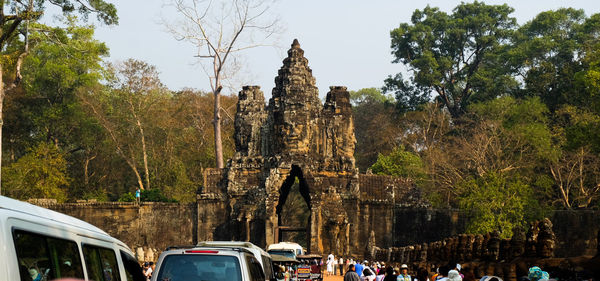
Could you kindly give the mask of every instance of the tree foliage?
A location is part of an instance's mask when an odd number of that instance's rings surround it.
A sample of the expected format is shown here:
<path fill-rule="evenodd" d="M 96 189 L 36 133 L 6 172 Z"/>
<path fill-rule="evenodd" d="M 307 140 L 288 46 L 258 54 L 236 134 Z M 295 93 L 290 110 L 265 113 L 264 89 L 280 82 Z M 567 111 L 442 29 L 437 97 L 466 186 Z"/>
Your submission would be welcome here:
<path fill-rule="evenodd" d="M 525 219 L 529 209 L 535 208 L 536 203 L 533 199 L 533 189 L 518 178 L 492 172 L 478 178 L 471 178 L 461 182 L 457 186 L 460 190 L 460 195 L 458 199 L 461 208 L 471 211 L 471 216 L 467 231 L 471 233 L 482 234 L 489 233 L 493 231 L 499 231 L 502 238 L 511 238 L 514 227 L 524 227 Z"/>
<path fill-rule="evenodd" d="M 42 142 L 38 144 L 17 161 L 6 168 L 5 173 L 5 185 L 8 195 L 15 198 L 23 200 L 31 198 L 53 198 L 61 202 L 67 200 L 68 187 L 70 180 L 67 174 L 67 162 L 64 154 L 52 144 Z"/>
<path fill-rule="evenodd" d="M 2 158 L 3 147 L 2 126 L 4 125 L 3 112 L 4 99 L 7 92 L 14 90 L 19 86 L 23 78 L 21 70 L 24 59 L 29 55 L 29 41 L 28 39 L 30 23 L 34 23 L 41 17 L 48 5 L 54 5 L 60 7 L 64 15 L 72 15 L 75 10 L 86 19 L 91 13 L 95 13 L 100 21 L 106 24 L 114 24 L 118 23 L 118 19 L 114 5 L 102 0 L 56 0 L 52 1 L 38 0 L 30 0 L 26 1 L 0 1 L 0 8 L 0 123 L 0 161 Z M 0 195 L 1 193 L 1 176 L 0 178 Z M 21 42 L 21 33 L 23 36 L 23 42 Z"/>
<path fill-rule="evenodd" d="M 434 92 L 436 100 L 445 106 L 453 117 L 458 117 L 464 113 L 468 104 L 473 101 L 489 99 L 508 91 L 515 85 L 501 59 L 502 51 L 510 40 L 517 21 L 510 15 L 514 10 L 506 5 L 488 5 L 478 1 L 471 3 L 463 3 L 456 7 L 450 15 L 435 8 L 428 6 L 422 10 L 416 10 L 411 17 L 411 23 L 403 23 L 397 28 L 391 31 L 393 62 L 406 64 L 412 74 L 410 81 L 404 81 L 401 75 L 386 79 L 387 88 L 395 92 L 399 100 L 408 100 L 409 108 L 427 98 L 428 92 Z"/>
<path fill-rule="evenodd" d="M 398 128 L 399 124 L 395 116 L 393 101 L 390 97 L 383 94 L 377 89 L 373 88 L 367 88 L 350 92 L 350 100 L 353 106 L 353 114 L 355 129 L 355 136 L 357 141 L 355 151 L 355 156 L 357 165 L 360 171 L 364 172 L 376 161 L 379 153 L 387 154 L 397 145 L 398 139 Z"/>
<path fill-rule="evenodd" d="M 372 172 L 376 174 L 389 175 L 410 178 L 418 182 L 422 181 L 425 176 L 425 169 L 424 164 L 419 155 L 405 150 L 404 147 L 401 146 L 394 149 L 390 154 L 384 155 L 380 154 L 376 162 L 371 167 Z"/>
<path fill-rule="evenodd" d="M 570 8 L 564 8 L 554 11 L 548 11 L 540 13 L 536 17 L 519 28 L 514 36 L 514 46 L 507 53 L 508 60 L 515 70 L 515 75 L 524 81 L 523 88 L 515 93 L 519 96 L 540 96 L 551 111 L 557 110 L 561 104 L 581 102 L 579 89 L 575 85 L 573 78 L 582 71 L 590 73 L 593 77 L 593 72 L 588 72 L 587 68 L 581 58 L 589 52 L 593 45 L 597 44 L 598 34 L 600 27 L 598 23 L 598 15 L 587 19 L 583 11 Z"/>

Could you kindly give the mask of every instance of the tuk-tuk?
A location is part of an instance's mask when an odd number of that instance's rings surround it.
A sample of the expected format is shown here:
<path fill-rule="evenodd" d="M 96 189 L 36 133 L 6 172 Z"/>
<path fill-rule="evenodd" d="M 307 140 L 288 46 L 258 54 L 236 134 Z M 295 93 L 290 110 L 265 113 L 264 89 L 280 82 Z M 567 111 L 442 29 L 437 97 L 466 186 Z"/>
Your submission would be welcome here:
<path fill-rule="evenodd" d="M 271 256 L 276 279 L 279 281 L 286 281 L 297 280 L 295 277 L 295 273 L 297 270 L 297 266 L 300 262 L 294 258 L 287 257 L 282 255 L 272 254 Z"/>
<path fill-rule="evenodd" d="M 310 254 L 308 255 L 299 255 L 295 258 L 299 261 L 297 268 L 297 281 L 322 281 L 323 277 L 321 268 L 322 262 L 322 256 L 318 254 Z"/>

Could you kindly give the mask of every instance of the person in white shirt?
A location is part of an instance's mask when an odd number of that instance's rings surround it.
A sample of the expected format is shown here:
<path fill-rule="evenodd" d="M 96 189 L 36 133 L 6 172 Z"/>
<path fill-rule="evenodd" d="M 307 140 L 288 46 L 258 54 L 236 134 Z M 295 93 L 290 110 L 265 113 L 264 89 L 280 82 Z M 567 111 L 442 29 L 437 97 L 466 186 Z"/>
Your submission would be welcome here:
<path fill-rule="evenodd" d="M 363 275 L 361 277 L 360 275 L 360 280 L 363 281 L 374 281 L 376 278 L 376 276 L 369 267 L 365 267 L 363 271 Z"/>
<path fill-rule="evenodd" d="M 326 264 L 327 264 L 327 276 L 329 276 L 333 275 L 334 269 L 334 262 L 335 258 L 333 254 L 329 254 Z"/>

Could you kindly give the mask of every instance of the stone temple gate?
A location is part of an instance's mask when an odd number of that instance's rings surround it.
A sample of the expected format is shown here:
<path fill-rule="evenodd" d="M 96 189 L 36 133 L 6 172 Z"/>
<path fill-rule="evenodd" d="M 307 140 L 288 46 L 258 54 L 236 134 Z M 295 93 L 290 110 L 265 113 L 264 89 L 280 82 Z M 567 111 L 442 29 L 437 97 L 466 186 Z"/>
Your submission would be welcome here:
<path fill-rule="evenodd" d="M 419 192 L 409 180 L 384 176 L 359 174 L 354 157 L 355 139 L 351 105 L 346 87 L 332 86 L 327 94 L 325 103 L 321 104 L 314 77 L 298 41 L 294 40 L 275 80 L 272 96 L 266 106 L 263 93 L 258 86 L 245 86 L 239 95 L 235 120 L 235 154 L 224 169 L 206 169 L 205 174 L 205 183 L 198 196 L 199 206 L 200 233 L 208 233 L 200 239 L 213 240 L 227 239 L 251 241 L 262 246 L 278 242 L 285 231 L 306 232 L 309 251 L 313 253 L 363 254 L 368 241 L 373 241 L 377 236 L 376 244 L 381 247 L 391 246 L 395 243 L 393 235 L 394 208 L 399 207 L 422 207 L 426 205 L 421 199 Z M 308 207 L 309 217 L 306 228 L 291 227 L 281 224 L 280 213 L 291 186 L 297 180 L 300 192 Z"/>

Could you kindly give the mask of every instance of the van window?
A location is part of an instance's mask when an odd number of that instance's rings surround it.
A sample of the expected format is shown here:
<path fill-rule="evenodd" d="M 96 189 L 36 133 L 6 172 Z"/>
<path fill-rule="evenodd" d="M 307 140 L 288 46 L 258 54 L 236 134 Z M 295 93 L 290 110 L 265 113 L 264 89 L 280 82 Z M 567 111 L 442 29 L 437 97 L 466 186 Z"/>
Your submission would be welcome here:
<path fill-rule="evenodd" d="M 265 276 L 261 266 L 257 259 L 252 256 L 246 256 L 247 263 L 249 270 L 250 280 L 253 281 L 263 281 L 265 280 Z"/>
<path fill-rule="evenodd" d="M 296 258 L 296 255 L 294 250 L 269 250 L 268 253 L 272 255 L 274 254 L 283 256 L 294 259 Z"/>
<path fill-rule="evenodd" d="M 189 254 L 185 255 L 166 255 L 160 265 L 160 267 L 156 281 L 179 281 L 200 280 L 223 281 L 242 281 L 240 266 L 238 259 L 234 256 L 218 255 L 204 255 Z"/>
<path fill-rule="evenodd" d="M 55 238 L 14 229 L 13 238 L 19 266 L 20 280 L 25 281 L 38 280 L 48 280 L 67 277 L 84 278 L 82 265 L 77 244 L 73 241 Z"/>
<path fill-rule="evenodd" d="M 83 251 L 88 275 L 88 279 L 99 281 L 120 281 L 120 275 L 117 261 L 115 253 L 112 249 L 105 248 L 84 244 L 83 247 Z"/>
<path fill-rule="evenodd" d="M 264 273 L 267 279 L 271 279 L 274 275 L 273 276 L 272 259 L 267 256 L 261 255 L 263 265 L 264 269 Z"/>
<path fill-rule="evenodd" d="M 127 281 L 145 281 L 146 279 L 142 272 L 140 265 L 136 259 L 132 256 L 124 251 L 120 251 L 121 257 L 125 270 L 126 275 L 127 277 Z"/>

